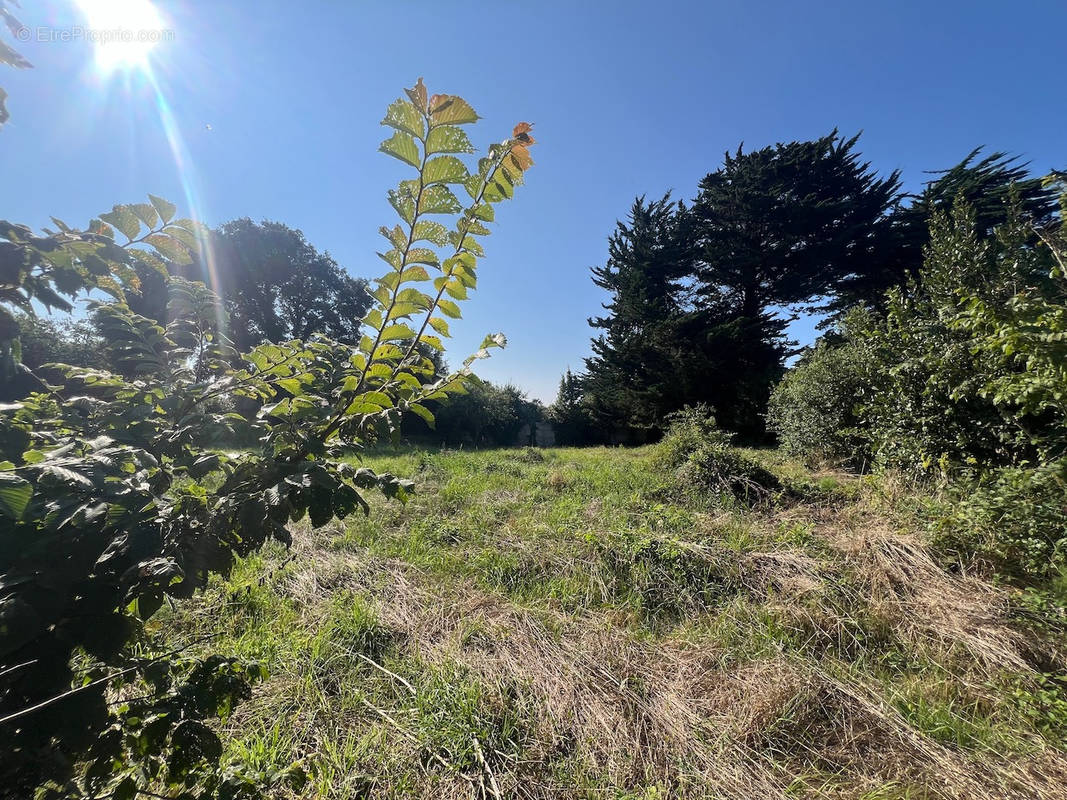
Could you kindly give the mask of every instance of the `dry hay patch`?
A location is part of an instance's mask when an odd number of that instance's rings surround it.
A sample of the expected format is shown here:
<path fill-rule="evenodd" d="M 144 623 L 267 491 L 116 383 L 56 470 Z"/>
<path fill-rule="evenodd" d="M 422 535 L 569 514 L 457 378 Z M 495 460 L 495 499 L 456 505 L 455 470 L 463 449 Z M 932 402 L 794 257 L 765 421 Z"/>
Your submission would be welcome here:
<path fill-rule="evenodd" d="M 940 798 L 1064 798 L 1065 758 L 1050 750 L 1016 761 L 991 754 L 970 755 L 927 738 L 908 724 L 885 698 L 880 686 L 856 677 L 842 661 L 836 665 L 787 655 L 723 669 L 724 659 L 713 642 L 694 645 L 663 638 L 653 641 L 631 635 L 617 612 L 570 614 L 547 608 L 526 609 L 461 579 L 444 583 L 399 560 L 375 558 L 363 552 L 331 552 L 305 540 L 283 588 L 310 610 L 337 591 L 352 590 L 371 598 L 385 626 L 397 633 L 405 652 L 428 664 L 461 664 L 489 687 L 517 687 L 531 699 L 530 743 L 519 761 L 497 762 L 495 776 L 506 797 L 574 797 L 582 794 L 558 781 L 560 763 L 576 764 L 600 786 L 628 789 L 651 785 L 667 787 L 671 797 L 771 798 L 784 796 L 792 778 L 813 769 L 840 774 L 839 787 L 828 794 L 814 788 L 808 795 L 851 797 L 894 780 Z M 850 588 L 887 611 L 898 631 L 915 640 L 962 648 L 983 662 L 1001 666 L 1026 664 L 1024 644 L 1004 619 L 1004 598 L 996 588 L 942 571 L 917 543 L 876 524 L 834 530 L 831 542 L 858 583 Z M 825 565 L 801 553 L 748 553 L 744 578 L 755 595 L 814 594 L 826 580 Z M 427 781 L 423 797 L 472 796 L 471 776 L 443 774 L 432 764 L 422 766 Z M 400 738 L 390 761 L 420 759 L 418 743 Z"/>
<path fill-rule="evenodd" d="M 1036 657 L 1031 640 L 1011 625 L 1009 596 L 1006 591 L 971 576 L 950 574 L 939 566 L 917 537 L 893 531 L 884 522 L 868 520 L 866 525 L 838 530 L 830 541 L 844 556 L 863 595 L 887 617 L 900 637 L 919 645 L 933 645 L 944 651 L 959 649 L 988 667 L 1027 671 Z"/>

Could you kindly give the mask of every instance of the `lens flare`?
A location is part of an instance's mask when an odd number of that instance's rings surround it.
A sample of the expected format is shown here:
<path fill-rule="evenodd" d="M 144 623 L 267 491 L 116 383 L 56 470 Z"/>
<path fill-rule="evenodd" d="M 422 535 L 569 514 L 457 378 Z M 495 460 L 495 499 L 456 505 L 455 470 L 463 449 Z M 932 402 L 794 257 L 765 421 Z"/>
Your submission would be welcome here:
<path fill-rule="evenodd" d="M 170 148 L 175 166 L 180 177 L 186 206 L 192 218 L 203 224 L 204 217 L 193 164 L 182 136 L 180 127 L 161 85 L 149 64 L 142 73 L 152 87 L 161 124 Z M 210 235 L 200 236 L 198 242 L 199 258 L 203 267 L 205 283 L 222 299 L 224 288 L 219 278 L 217 262 Z M 221 332 L 227 333 L 227 324 L 219 306 L 220 315 L 216 321 Z"/>
<path fill-rule="evenodd" d="M 93 45 L 94 70 L 98 77 L 108 77 L 107 83 L 131 95 L 135 87 L 143 83 L 151 88 L 160 123 L 166 138 L 181 184 L 188 215 L 202 224 L 205 217 L 194 164 L 181 132 L 181 127 L 167 98 L 167 94 L 156 70 L 164 59 L 149 58 L 157 42 L 169 40 L 171 33 L 163 17 L 150 0 L 75 0 L 86 19 L 87 38 Z M 200 236 L 198 243 L 199 256 L 204 272 L 203 279 L 221 298 L 223 290 L 210 236 Z M 225 332 L 225 321 L 218 319 L 219 329 Z"/>
<path fill-rule="evenodd" d="M 86 35 L 93 45 L 96 66 L 103 73 L 125 70 L 143 69 L 147 66 L 150 54 L 155 45 L 168 35 L 162 16 L 149 0 L 76 0 L 87 20 Z"/>

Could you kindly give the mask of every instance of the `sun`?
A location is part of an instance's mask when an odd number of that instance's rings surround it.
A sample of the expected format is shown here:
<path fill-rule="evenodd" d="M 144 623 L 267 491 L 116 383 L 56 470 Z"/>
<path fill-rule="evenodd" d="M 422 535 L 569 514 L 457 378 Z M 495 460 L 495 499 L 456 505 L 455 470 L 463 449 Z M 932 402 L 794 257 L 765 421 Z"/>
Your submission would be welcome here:
<path fill-rule="evenodd" d="M 101 72 L 108 73 L 113 71 L 138 69 L 147 66 L 150 52 L 161 39 L 167 35 L 163 18 L 150 0 L 75 0 L 86 18 L 87 37 L 93 44 L 96 65 Z"/>

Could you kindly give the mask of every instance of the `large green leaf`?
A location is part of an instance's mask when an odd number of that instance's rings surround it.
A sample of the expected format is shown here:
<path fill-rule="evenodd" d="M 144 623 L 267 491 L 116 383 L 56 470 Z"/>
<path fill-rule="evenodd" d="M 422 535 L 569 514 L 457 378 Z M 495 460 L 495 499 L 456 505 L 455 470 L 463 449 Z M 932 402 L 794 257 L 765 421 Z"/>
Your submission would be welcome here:
<path fill-rule="evenodd" d="M 469 124 L 477 121 L 479 117 L 472 107 L 463 98 L 453 95 L 435 95 L 430 102 L 430 117 L 432 126 Z"/>
<path fill-rule="evenodd" d="M 461 312 L 459 306 L 455 303 L 447 299 L 443 298 L 437 302 L 438 308 L 447 316 L 454 319 L 459 319 L 461 316 Z"/>
<path fill-rule="evenodd" d="M 467 299 L 468 295 L 466 285 L 461 281 L 457 279 L 448 281 L 445 285 L 445 291 L 451 296 L 456 299 L 462 300 Z"/>
<path fill-rule="evenodd" d="M 448 155 L 434 158 L 427 163 L 423 171 L 423 181 L 425 185 L 450 183 L 454 184 L 463 183 L 469 176 L 465 165 L 457 157 Z"/>
<path fill-rule="evenodd" d="M 419 206 L 420 213 L 427 214 L 454 214 L 459 212 L 462 207 L 458 200 L 449 188 L 441 184 L 436 184 L 425 188 L 422 194 Z"/>
<path fill-rule="evenodd" d="M 433 414 L 428 409 L 421 405 L 412 402 L 407 408 L 424 420 L 431 429 L 435 428 L 435 419 Z"/>
<path fill-rule="evenodd" d="M 403 253 L 399 250 L 394 248 L 384 253 L 378 252 L 377 255 L 384 261 L 392 267 L 397 270 L 401 269 L 403 262 Z"/>
<path fill-rule="evenodd" d="M 129 206 L 122 206 L 116 205 L 111 212 L 101 214 L 100 218 L 120 231 L 129 239 L 135 239 L 140 231 L 141 223 L 137 216 Z"/>
<path fill-rule="evenodd" d="M 492 206 L 488 203 L 482 203 L 475 206 L 471 209 L 472 216 L 479 220 L 486 222 L 494 222 L 495 212 Z"/>
<path fill-rule="evenodd" d="M 169 223 L 174 216 L 177 210 L 175 205 L 164 199 L 151 194 L 148 194 L 149 199 L 164 224 Z"/>
<path fill-rule="evenodd" d="M 395 225 L 392 229 L 383 226 L 379 228 L 379 231 L 396 249 L 403 250 L 407 243 L 408 236 L 399 225 Z"/>
<path fill-rule="evenodd" d="M 421 140 L 425 138 L 425 128 L 422 116 L 413 104 L 403 99 L 397 99 L 388 107 L 386 117 L 382 120 L 382 124 L 410 134 Z"/>
<path fill-rule="evenodd" d="M 404 131 L 396 130 L 391 138 L 381 142 L 380 151 L 393 156 L 418 169 L 422 163 L 419 149 L 413 137 Z"/>
<path fill-rule="evenodd" d="M 428 241 L 440 247 L 449 243 L 449 231 L 445 226 L 438 222 L 433 220 L 420 220 L 415 224 L 413 241 Z"/>
<path fill-rule="evenodd" d="M 394 324 L 388 326 L 381 332 L 380 339 L 382 341 L 409 340 L 415 337 L 415 333 L 409 326 L 402 324 Z"/>
<path fill-rule="evenodd" d="M 161 230 L 163 233 L 175 239 L 191 251 L 195 251 L 198 246 L 198 235 L 196 226 L 186 226 L 176 223 L 174 224 L 169 224 Z"/>
<path fill-rule="evenodd" d="M 440 263 L 438 254 L 435 251 L 428 248 L 409 248 L 404 264 L 425 264 L 431 266 L 439 266 Z"/>
<path fill-rule="evenodd" d="M 166 258 L 180 265 L 190 264 L 192 259 L 188 249 L 184 244 L 172 236 L 156 233 L 145 236 L 145 241 L 150 244 Z"/>
<path fill-rule="evenodd" d="M 146 227 L 150 229 L 154 228 L 159 221 L 158 215 L 155 209 L 151 204 L 145 203 L 137 203 L 130 206 L 131 210 Z"/>
<path fill-rule="evenodd" d="M 464 217 L 458 224 L 460 231 L 468 234 L 468 241 L 470 235 L 486 236 L 492 232 L 484 224 L 472 215 L 471 217 Z"/>
<path fill-rule="evenodd" d="M 425 267 L 417 264 L 412 266 L 406 267 L 400 277 L 400 282 L 419 282 L 429 280 L 430 276 Z"/>
<path fill-rule="evenodd" d="M 428 154 L 447 153 L 462 153 L 467 154 L 476 152 L 466 132 L 460 128 L 448 125 L 442 125 L 432 129 L 426 139 L 426 148 Z"/>
<path fill-rule="evenodd" d="M 402 219 L 409 223 L 413 221 L 415 213 L 415 200 L 405 182 L 399 187 L 388 192 L 388 198 L 389 202 L 397 212 Z"/>
<path fill-rule="evenodd" d="M 3 514 L 16 520 L 20 519 L 33 494 L 33 487 L 29 482 L 15 475 L 8 473 L 0 473 L 0 510 Z"/>

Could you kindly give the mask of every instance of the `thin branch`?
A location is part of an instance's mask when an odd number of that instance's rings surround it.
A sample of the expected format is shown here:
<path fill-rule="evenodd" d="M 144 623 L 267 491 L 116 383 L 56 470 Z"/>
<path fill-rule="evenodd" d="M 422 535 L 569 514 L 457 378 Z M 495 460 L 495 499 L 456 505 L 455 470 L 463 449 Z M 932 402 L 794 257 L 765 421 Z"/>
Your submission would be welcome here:
<path fill-rule="evenodd" d="M 62 700 L 141 669 L 148 664 L 168 658 L 204 641 L 216 638 L 222 633 L 216 633 L 203 636 L 167 653 L 144 660 L 133 666 L 110 674 L 84 685 L 60 694 L 29 707 L 0 718 L 0 724 L 4 724 L 42 709 Z"/>
<path fill-rule="evenodd" d="M 427 312 L 420 328 L 404 356 L 393 371 L 390 379 L 396 376 L 400 368 L 412 354 L 420 341 L 433 314 L 437 309 L 439 303 L 442 298 L 447 286 L 447 282 L 442 285 Z M 505 160 L 512 152 L 513 145 L 509 144 L 495 163 L 486 173 L 486 178 L 471 206 L 463 212 L 462 218 L 467 220 L 467 212 L 472 210 L 482 203 L 492 175 L 503 165 Z M 463 231 L 451 258 L 455 257 L 463 252 L 466 239 L 469 233 L 469 223 Z M 454 274 L 454 270 L 444 277 L 451 278 Z"/>
<path fill-rule="evenodd" d="M 359 652 L 348 650 L 349 653 L 356 656 L 365 662 L 387 675 L 395 679 L 408 689 L 412 695 L 417 695 L 416 691 L 412 685 L 406 679 L 391 671 L 367 656 Z"/>
<path fill-rule="evenodd" d="M 32 660 L 28 661 L 12 666 L 0 671 L 0 677 L 7 675 L 24 667 L 37 663 L 37 658 Z"/>

